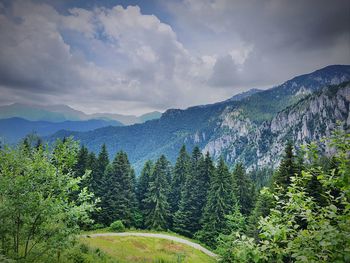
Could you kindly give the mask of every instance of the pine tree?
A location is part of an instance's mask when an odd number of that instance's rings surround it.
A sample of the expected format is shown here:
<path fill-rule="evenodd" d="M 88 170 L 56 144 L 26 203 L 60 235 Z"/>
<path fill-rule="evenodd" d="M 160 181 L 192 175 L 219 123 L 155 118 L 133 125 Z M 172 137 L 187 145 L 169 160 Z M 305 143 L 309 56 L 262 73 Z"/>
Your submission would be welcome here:
<path fill-rule="evenodd" d="M 290 140 L 286 145 L 285 150 L 285 152 L 280 165 L 277 172 L 276 173 L 274 178 L 274 182 L 285 191 L 290 184 L 291 183 L 290 178 L 295 175 L 298 171 L 296 163 L 296 158 L 293 152 L 293 146 Z"/>
<path fill-rule="evenodd" d="M 246 173 L 244 167 L 242 163 L 237 163 L 233 171 L 233 179 L 234 193 L 240 206 L 240 212 L 245 216 L 247 216 L 250 212 L 252 208 L 254 203 L 255 193 L 255 189 L 253 184 L 251 180 Z"/>
<path fill-rule="evenodd" d="M 179 233 L 191 237 L 201 228 L 201 220 L 206 199 L 210 177 L 210 158 L 205 160 L 202 155 L 198 147 L 195 147 L 191 157 L 190 172 L 186 179 L 185 184 L 183 190 L 181 194 L 181 198 L 179 206 L 179 210 L 175 213 L 174 222 L 174 230 Z"/>
<path fill-rule="evenodd" d="M 80 176 L 80 177 L 84 175 L 87 168 L 88 161 L 88 157 L 89 153 L 87 148 L 83 145 L 82 145 L 78 153 L 77 160 L 75 167 L 74 166 L 75 174 L 76 176 Z"/>
<path fill-rule="evenodd" d="M 197 237 L 202 241 L 208 245 L 212 247 L 216 247 L 216 238 L 221 234 L 228 234 L 229 232 L 228 222 L 227 221 L 226 216 L 231 214 L 233 212 L 234 204 L 236 203 L 235 198 L 233 192 L 233 186 L 232 177 L 222 157 L 219 161 L 217 168 L 212 178 L 208 195 L 208 199 L 206 204 L 202 222 L 203 222 L 203 228 L 197 233 Z"/>
<path fill-rule="evenodd" d="M 153 170 L 153 165 L 152 161 L 148 160 L 144 165 L 144 166 L 138 179 L 137 184 L 137 191 L 136 189 L 137 199 L 139 204 L 139 208 L 142 214 L 143 213 L 144 213 L 145 208 L 144 201 L 149 188 L 149 185 Z"/>
<path fill-rule="evenodd" d="M 100 204 L 99 202 L 98 207 L 102 207 L 103 196 L 108 187 L 107 181 L 106 183 L 104 175 L 107 167 L 109 163 L 108 153 L 105 144 L 103 144 L 100 151 L 96 161 L 95 162 L 94 168 L 92 168 L 91 181 L 90 185 L 92 193 L 93 192 L 95 196 L 95 197 L 100 199 Z M 91 217 L 94 219 L 95 223 L 103 224 L 103 211 L 101 210 L 97 210 L 92 213 Z"/>
<path fill-rule="evenodd" d="M 148 191 L 144 200 L 145 210 L 145 224 L 147 228 L 157 230 L 167 230 L 169 225 L 169 219 L 170 213 L 168 199 L 169 187 L 169 183 L 167 177 L 168 172 L 169 174 L 169 163 L 163 154 L 157 161 L 154 168 L 153 172 L 150 178 Z"/>
<path fill-rule="evenodd" d="M 71 196 L 72 200 L 76 201 L 77 203 L 79 193 L 83 188 L 88 187 L 89 183 L 89 175 L 87 172 L 88 168 L 89 156 L 89 152 L 87 148 L 83 145 L 79 149 L 76 162 L 73 169 L 75 178 L 76 177 L 80 177 L 82 179 L 79 183 L 79 188 L 72 192 L 70 196 Z"/>
<path fill-rule="evenodd" d="M 108 153 L 105 144 L 103 144 L 100 151 L 97 159 L 95 162 L 94 168 L 91 167 L 93 171 L 92 175 L 91 186 L 92 190 L 97 197 L 101 197 L 104 190 L 102 187 L 104 178 L 104 174 L 107 166 L 109 163 Z"/>
<path fill-rule="evenodd" d="M 178 211 L 181 198 L 181 194 L 183 190 L 185 183 L 187 177 L 188 177 L 190 166 L 190 158 L 186 150 L 186 149 L 185 145 L 183 145 L 179 153 L 174 169 L 174 174 L 172 179 L 171 188 L 170 198 L 171 210 L 172 215 L 173 213 L 174 215 L 176 211 Z"/>
<path fill-rule="evenodd" d="M 101 147 L 101 149 L 98 156 L 97 166 L 98 176 L 97 178 L 102 178 L 106 168 L 109 163 L 109 161 L 108 152 L 105 144 L 104 143 Z"/>
<path fill-rule="evenodd" d="M 134 181 L 134 173 L 131 167 L 126 153 L 121 151 L 116 156 L 111 165 L 107 166 L 105 176 L 104 189 L 105 193 L 102 198 L 103 199 L 101 205 L 102 211 L 103 223 L 107 225 L 111 224 L 114 220 L 122 220 L 126 227 L 134 226 L 134 218 L 136 210 L 136 199 Z"/>

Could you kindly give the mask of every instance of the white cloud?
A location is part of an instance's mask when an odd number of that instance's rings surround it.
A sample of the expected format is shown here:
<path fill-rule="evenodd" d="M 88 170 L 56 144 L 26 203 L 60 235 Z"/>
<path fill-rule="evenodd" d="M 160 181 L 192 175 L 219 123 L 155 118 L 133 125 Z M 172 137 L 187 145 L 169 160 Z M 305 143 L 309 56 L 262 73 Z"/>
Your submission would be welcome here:
<path fill-rule="evenodd" d="M 153 15 L 143 15 L 137 6 L 105 8 L 97 8 L 90 10 L 78 8 L 70 9 L 68 15 L 62 15 L 49 5 L 16 0 L 13 4 L 13 12 L 10 16 L 2 14 L 0 18 L 1 25 L 0 32 L 4 37 L 0 41 L 0 54 L 3 59 L 0 66 L 3 86 L 1 89 L 14 90 L 26 97 L 31 97 L 34 101 L 44 96 L 51 103 L 65 103 L 74 104 L 86 111 L 99 105 L 100 111 L 141 113 L 132 106 L 140 102 L 144 108 L 164 110 L 169 107 L 183 107 L 187 105 L 205 102 L 208 98 L 205 94 L 193 96 L 199 86 L 206 91 L 204 74 L 213 65 L 191 55 L 177 39 L 176 34 L 169 25 L 163 23 Z M 12 17 L 17 17 L 22 20 L 19 24 Z M 126 107 L 127 103 L 121 102 L 129 102 L 130 108 Z"/>

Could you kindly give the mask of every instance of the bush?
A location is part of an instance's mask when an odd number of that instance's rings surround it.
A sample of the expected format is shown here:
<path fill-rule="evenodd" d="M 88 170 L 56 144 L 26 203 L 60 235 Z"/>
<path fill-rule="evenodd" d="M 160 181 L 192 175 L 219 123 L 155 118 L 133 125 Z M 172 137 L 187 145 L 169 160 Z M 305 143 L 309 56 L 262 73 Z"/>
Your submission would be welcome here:
<path fill-rule="evenodd" d="M 122 221 L 120 220 L 116 220 L 118 221 L 113 221 L 115 222 L 111 223 L 110 228 L 112 231 L 119 232 L 123 232 L 125 229 L 125 227 Z"/>
<path fill-rule="evenodd" d="M 103 224 L 98 223 L 93 225 L 92 224 L 91 230 L 96 230 L 101 229 L 105 227 Z"/>

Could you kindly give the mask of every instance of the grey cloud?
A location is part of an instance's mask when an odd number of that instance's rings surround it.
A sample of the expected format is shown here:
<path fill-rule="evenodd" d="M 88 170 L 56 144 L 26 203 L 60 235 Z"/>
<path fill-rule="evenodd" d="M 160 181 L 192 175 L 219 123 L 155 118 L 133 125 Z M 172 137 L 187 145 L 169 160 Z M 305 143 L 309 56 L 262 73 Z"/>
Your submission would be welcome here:
<path fill-rule="evenodd" d="M 0 55 L 0 92 L 7 98 L 0 101 L 66 103 L 88 112 L 93 110 L 138 114 L 146 110 L 163 110 L 167 108 L 180 107 L 213 102 L 232 96 L 235 92 L 254 87 L 259 88 L 278 83 L 291 77 L 331 64 L 350 63 L 349 40 L 349 2 L 344 0 L 327 1 L 323 0 L 316 1 L 244 0 L 188 0 L 181 2 L 168 2 L 169 11 L 173 13 L 174 25 L 163 24 L 155 15 L 143 15 L 139 7 L 100 7 L 92 9 L 75 8 L 68 10 L 63 14 L 58 12 L 50 5 L 50 1 L 27 1 L 15 0 L 0 8 Z"/>
<path fill-rule="evenodd" d="M 218 58 L 213 69 L 213 73 L 209 81 L 210 84 L 216 86 L 232 86 L 232 84 L 239 83 L 237 71 L 237 66 L 234 62 L 230 55 L 228 55 Z"/>
<path fill-rule="evenodd" d="M 218 86 L 237 87 L 245 86 L 247 88 L 252 85 L 263 86 L 276 84 L 294 75 L 314 70 L 320 67 L 332 64 L 348 64 L 350 60 L 350 31 L 349 27 L 350 21 L 350 2 L 345 0 L 328 1 L 324 0 L 300 0 L 294 1 L 282 0 L 254 0 L 250 1 L 240 0 L 208 0 L 198 1 L 186 0 L 179 3 L 172 3 L 168 5 L 169 11 L 174 13 L 180 32 L 196 32 L 197 42 L 190 44 L 205 54 L 217 54 L 219 58 L 213 69 L 209 84 Z M 237 69 L 227 56 L 232 50 L 238 50 L 250 45 L 254 47 L 237 74 Z M 224 59 L 226 64 L 227 68 L 223 67 Z M 205 37 L 210 40 L 205 42 Z M 195 37 L 190 41 L 196 41 Z"/>

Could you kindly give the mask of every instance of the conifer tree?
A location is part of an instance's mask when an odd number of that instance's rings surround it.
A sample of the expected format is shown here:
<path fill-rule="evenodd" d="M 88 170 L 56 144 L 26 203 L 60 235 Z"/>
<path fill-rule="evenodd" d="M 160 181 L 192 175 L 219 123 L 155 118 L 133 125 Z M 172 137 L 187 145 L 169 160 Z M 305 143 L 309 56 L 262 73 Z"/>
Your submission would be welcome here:
<path fill-rule="evenodd" d="M 237 163 L 233 171 L 233 181 L 234 193 L 240 206 L 240 212 L 245 216 L 247 216 L 250 212 L 252 208 L 254 203 L 255 191 L 253 184 L 251 180 L 246 173 L 244 167 L 242 163 Z"/>
<path fill-rule="evenodd" d="M 168 172 L 169 174 L 169 163 L 163 154 L 155 164 L 154 169 L 149 181 L 149 187 L 144 200 L 145 210 L 145 224 L 147 228 L 157 230 L 164 230 L 168 229 L 169 223 L 168 225 L 170 215 L 168 199 L 169 187 L 169 183 L 167 177 Z"/>
<path fill-rule="evenodd" d="M 93 169 L 91 186 L 92 190 L 95 194 L 95 196 L 100 197 L 101 197 L 103 192 L 104 192 L 104 189 L 102 189 L 103 185 L 104 175 L 106 168 L 109 163 L 109 159 L 107 149 L 105 144 L 103 144 L 100 151 Z"/>
<path fill-rule="evenodd" d="M 81 181 L 79 183 L 79 188 L 72 192 L 70 196 L 71 196 L 72 200 L 76 201 L 76 203 L 78 199 L 78 195 L 83 188 L 88 187 L 89 183 L 89 175 L 90 174 L 86 173 L 88 169 L 89 156 L 89 152 L 87 148 L 83 145 L 80 148 L 78 153 L 76 162 L 73 169 L 75 178 L 76 177 L 81 177 Z"/>
<path fill-rule="evenodd" d="M 195 147 L 192 152 L 190 168 L 190 172 L 186 179 L 185 184 L 183 190 L 181 194 L 181 198 L 179 206 L 179 210 L 175 213 L 174 222 L 174 230 L 184 235 L 191 237 L 195 233 L 201 228 L 201 223 L 200 221 L 202 217 L 204 205 L 205 205 L 209 182 L 209 175 L 208 171 L 210 164 L 209 160 L 205 161 L 198 147 Z M 206 169 L 206 164 L 209 165 Z"/>
<path fill-rule="evenodd" d="M 208 245 L 212 247 L 216 247 L 216 238 L 221 234 L 228 234 L 229 230 L 228 224 L 226 216 L 232 214 L 234 206 L 236 202 L 233 192 L 233 186 L 232 177 L 222 157 L 219 161 L 217 168 L 212 178 L 208 195 L 208 199 L 206 204 L 202 222 L 203 222 L 203 228 L 197 233 L 197 237 L 202 241 Z"/>
<path fill-rule="evenodd" d="M 89 153 L 87 148 L 83 145 L 82 145 L 78 153 L 77 160 L 77 161 L 74 168 L 75 174 L 75 175 L 80 177 L 84 175 L 88 165 L 89 157 Z"/>
<path fill-rule="evenodd" d="M 105 175 L 106 168 L 109 163 L 109 159 L 107 150 L 105 144 L 103 144 L 100 151 L 98 156 L 95 162 L 94 168 L 92 168 L 91 181 L 90 188 L 91 186 L 91 191 L 94 193 L 95 197 L 100 199 L 100 203 L 96 206 L 100 207 L 102 206 L 103 198 L 102 198 L 104 194 L 106 189 L 108 189 L 108 185 L 105 181 L 104 173 Z M 97 210 L 92 213 L 91 217 L 94 219 L 95 223 L 103 223 L 103 211 L 101 210 Z"/>
<path fill-rule="evenodd" d="M 134 181 L 134 173 L 131 167 L 126 153 L 122 151 L 117 153 L 115 158 L 111 165 L 107 166 L 105 175 L 104 192 L 103 199 L 101 204 L 103 220 L 104 224 L 108 225 L 116 220 L 122 220 L 126 227 L 131 227 L 134 223 L 134 218 L 136 210 L 136 199 Z"/>
<path fill-rule="evenodd" d="M 183 145 L 180 151 L 174 168 L 174 172 L 171 185 L 170 201 L 171 209 L 171 213 L 174 214 L 179 209 L 179 205 L 181 198 L 181 194 L 183 190 L 185 183 L 186 179 L 189 175 L 190 163 L 190 158 L 186 150 L 186 149 L 185 145 Z"/>
<path fill-rule="evenodd" d="M 145 208 L 144 201 L 149 188 L 149 185 L 153 170 L 153 165 L 152 161 L 148 160 L 144 165 L 144 166 L 138 179 L 137 184 L 137 188 L 136 192 L 137 198 L 139 204 L 139 208 L 142 213 L 144 213 Z"/>
<path fill-rule="evenodd" d="M 293 146 L 291 141 L 288 141 L 286 145 L 284 155 L 281 161 L 281 163 L 275 175 L 274 181 L 278 186 L 282 187 L 283 191 L 285 191 L 290 184 L 291 183 L 290 178 L 296 174 L 298 170 L 296 163 L 296 157 L 293 152 Z"/>
<path fill-rule="evenodd" d="M 94 152 L 90 152 L 88 155 L 88 159 L 86 169 L 87 169 L 91 171 L 91 173 L 89 177 L 89 190 L 92 191 L 92 184 L 94 177 L 94 175 L 97 170 L 97 160 L 96 156 Z"/>
<path fill-rule="evenodd" d="M 97 170 L 98 174 L 97 177 L 98 179 L 102 178 L 106 168 L 109 163 L 109 160 L 107 148 L 105 144 L 103 144 L 99 153 L 97 161 Z"/>
<path fill-rule="evenodd" d="M 212 160 L 209 154 L 209 152 L 207 152 L 204 158 L 201 158 L 199 164 L 199 174 L 198 185 L 199 183 L 198 192 L 199 208 L 201 212 L 201 214 L 200 218 L 204 217 L 203 216 L 204 210 L 208 196 L 209 189 L 210 187 L 211 179 L 214 173 L 215 168 Z"/>

